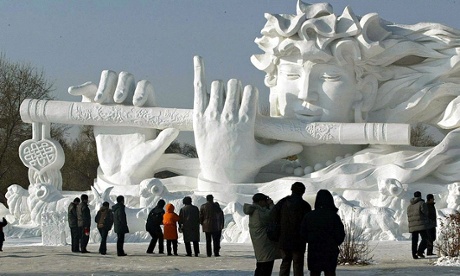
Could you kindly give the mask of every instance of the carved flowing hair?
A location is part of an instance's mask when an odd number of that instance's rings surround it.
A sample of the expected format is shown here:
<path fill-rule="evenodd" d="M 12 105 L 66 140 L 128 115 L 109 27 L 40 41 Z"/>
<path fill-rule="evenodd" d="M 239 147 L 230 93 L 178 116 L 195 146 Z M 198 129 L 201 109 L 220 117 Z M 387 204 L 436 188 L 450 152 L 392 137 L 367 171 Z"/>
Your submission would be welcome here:
<path fill-rule="evenodd" d="M 334 14 L 331 6 L 327 3 L 307 4 L 298 1 L 296 15 L 265 14 L 267 22 L 261 32 L 262 36 L 254 41 L 265 53 L 251 56 L 251 61 L 258 69 L 266 72 L 265 83 L 269 88 L 276 85 L 277 66 L 281 57 L 295 55 L 305 58 L 312 54 L 332 58 L 340 65 L 351 65 L 355 72 L 358 88 L 362 94 L 363 102 L 359 110 L 367 114 L 364 120 L 372 122 L 429 123 L 448 129 L 460 126 L 460 74 L 459 70 L 460 52 L 460 31 L 439 24 L 423 23 L 412 25 L 399 25 L 383 20 L 375 13 L 367 14 L 361 17 L 356 16 L 348 6 L 339 17 Z M 363 84 L 367 85 L 375 83 L 375 89 L 361 89 Z"/>

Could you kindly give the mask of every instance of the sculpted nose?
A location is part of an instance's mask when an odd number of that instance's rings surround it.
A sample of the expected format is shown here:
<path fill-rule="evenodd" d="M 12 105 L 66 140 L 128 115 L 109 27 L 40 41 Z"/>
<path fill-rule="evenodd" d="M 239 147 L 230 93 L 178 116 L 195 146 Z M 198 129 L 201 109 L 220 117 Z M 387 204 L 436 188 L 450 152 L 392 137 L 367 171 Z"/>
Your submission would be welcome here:
<path fill-rule="evenodd" d="M 305 74 L 301 86 L 299 87 L 300 91 L 299 90 L 298 98 L 304 101 L 311 102 L 316 102 L 318 99 L 318 94 L 316 90 L 316 87 L 318 84 L 313 78 L 311 74 Z"/>

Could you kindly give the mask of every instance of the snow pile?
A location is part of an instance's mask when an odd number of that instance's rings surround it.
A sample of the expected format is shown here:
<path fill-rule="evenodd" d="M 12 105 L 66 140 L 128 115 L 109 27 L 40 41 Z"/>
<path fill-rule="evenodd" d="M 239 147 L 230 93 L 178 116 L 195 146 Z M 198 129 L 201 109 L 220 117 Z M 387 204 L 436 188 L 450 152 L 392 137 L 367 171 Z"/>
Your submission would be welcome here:
<path fill-rule="evenodd" d="M 434 264 L 436 266 L 459 266 L 460 268 L 460 257 L 450 257 L 445 256 L 438 258 Z"/>

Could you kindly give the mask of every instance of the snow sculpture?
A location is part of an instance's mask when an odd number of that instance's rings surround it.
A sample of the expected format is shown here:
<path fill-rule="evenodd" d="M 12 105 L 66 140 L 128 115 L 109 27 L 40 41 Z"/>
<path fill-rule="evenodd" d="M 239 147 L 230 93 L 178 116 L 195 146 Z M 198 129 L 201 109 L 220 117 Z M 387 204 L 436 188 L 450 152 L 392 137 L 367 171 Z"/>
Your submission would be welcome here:
<path fill-rule="evenodd" d="M 63 166 L 65 158 L 63 150 L 59 143 L 50 138 L 50 123 L 42 124 L 34 121 L 33 128 L 32 139 L 25 141 L 20 145 L 19 154 L 21 160 L 29 169 L 29 179 L 30 183 L 48 183 L 60 190 L 62 190 L 62 177 L 59 169 Z M 37 111 L 45 107 L 41 105 L 36 105 Z"/>
<path fill-rule="evenodd" d="M 41 217 L 41 221 L 42 245 L 54 246 L 61 245 L 66 245 L 66 237 L 70 236 L 70 232 L 69 228 L 67 224 L 67 212 L 43 212 Z"/>
<path fill-rule="evenodd" d="M 65 213 L 67 212 L 67 208 L 72 199 L 64 197 L 60 191 L 56 189 L 53 185 L 47 184 L 35 183 L 37 184 L 29 184 L 29 195 L 27 199 L 27 203 L 29 208 L 31 220 L 34 224 L 38 225 L 42 225 L 42 214 L 49 212 L 58 212 Z"/>
<path fill-rule="evenodd" d="M 334 200 L 336 205 L 339 210 L 339 214 L 341 218 L 348 222 L 353 221 L 357 228 L 363 229 L 363 234 L 367 236 L 369 239 L 386 240 L 393 240 L 402 239 L 400 228 L 395 222 L 394 217 L 394 212 L 392 209 L 384 207 L 369 207 L 365 208 L 355 205 L 341 196 L 334 193 Z"/>
<path fill-rule="evenodd" d="M 27 203 L 27 199 L 29 195 L 28 191 L 24 189 L 20 186 L 16 184 L 13 184 L 8 187 L 6 195 L 7 200 L 9 209 L 9 213 L 15 218 L 7 220 L 11 223 L 17 222 L 17 223 L 22 225 L 30 222 L 30 213 L 29 208 Z"/>
<path fill-rule="evenodd" d="M 254 193 L 262 192 L 277 200 L 290 193 L 290 185 L 297 180 L 307 185 L 306 199 L 313 205 L 314 196 L 319 189 L 328 189 L 334 192 L 343 216 L 348 218 L 354 211 L 360 214 L 360 224 L 374 239 L 401 239 L 401 233 L 407 231 L 405 208 L 414 190 L 420 190 L 422 194 L 433 193 L 439 199 L 437 208 L 458 208 L 458 203 L 460 120 L 459 31 L 439 24 L 399 25 L 383 20 L 375 13 L 358 16 L 348 7 L 338 16 L 328 3 L 308 4 L 299 1 L 294 15 L 265 14 L 267 21 L 256 43 L 263 52 L 250 58 L 253 64 L 266 73 L 265 83 L 270 89 L 270 118 L 261 116 L 257 111 L 258 89 L 250 85 L 244 86 L 240 81 L 231 78 L 226 85 L 221 81 L 212 82 L 208 92 L 204 71 L 204 63 L 201 57 L 194 57 L 194 85 L 195 97 L 193 111 L 157 107 L 153 85 L 143 79 L 136 84 L 133 75 L 123 72 L 103 71 L 98 85 L 87 83 L 69 88 L 69 94 L 82 96 L 82 103 L 67 103 L 47 101 L 25 100 L 20 109 L 24 121 L 34 123 L 34 135 L 48 141 L 47 131 L 35 131 L 36 127 L 54 122 L 94 125 L 100 167 L 95 185 L 95 203 L 118 194 L 129 195 L 129 221 L 136 225 L 134 229 L 141 230 L 143 214 L 162 196 L 180 209 L 182 196 L 191 195 L 198 206 L 204 195 L 211 193 L 225 208 L 227 229 L 223 235 L 228 241 L 247 241 L 247 220 L 241 213 L 241 203 L 249 202 Z M 47 175 L 58 169 L 63 157 L 56 146 L 51 152 L 58 155 L 56 161 L 42 164 L 38 167 L 30 162 L 38 160 L 35 154 L 31 160 L 25 153 L 31 152 L 33 142 L 27 142 L 20 153 L 23 161 L 33 172 L 31 179 L 32 190 L 39 185 L 52 185 L 59 191 L 59 176 L 54 177 Z M 424 123 L 442 130 L 446 135 L 438 145 L 430 148 L 419 148 L 407 145 L 409 124 Z M 193 130 L 199 159 L 190 159 L 180 155 L 164 154 L 164 150 L 177 137 L 179 130 Z M 163 170 L 169 170 L 181 175 L 158 182 L 152 175 Z M 45 206 L 35 193 L 31 192 L 28 201 L 38 206 Z M 281 159 L 291 155 L 298 155 L 297 161 Z M 50 211 L 53 203 L 49 202 L 42 210 Z M 64 200 L 57 195 L 51 198 L 57 202 Z M 9 196 L 19 202 L 20 194 Z M 53 144 L 47 142 L 45 148 L 53 148 Z M 37 222 L 37 216 L 32 214 L 31 219 Z M 156 129 L 165 129 L 157 135 Z"/>
<path fill-rule="evenodd" d="M 154 178 L 152 179 L 146 179 L 140 183 L 140 194 L 139 192 L 140 200 L 140 207 L 155 207 L 158 202 L 161 198 L 169 197 L 170 194 L 166 187 L 163 184 L 160 179 Z"/>
<path fill-rule="evenodd" d="M 458 182 L 456 182 L 449 185 L 448 186 L 448 190 L 449 192 L 446 200 L 447 202 L 447 208 L 450 208 L 454 210 L 460 211 L 460 183 Z"/>

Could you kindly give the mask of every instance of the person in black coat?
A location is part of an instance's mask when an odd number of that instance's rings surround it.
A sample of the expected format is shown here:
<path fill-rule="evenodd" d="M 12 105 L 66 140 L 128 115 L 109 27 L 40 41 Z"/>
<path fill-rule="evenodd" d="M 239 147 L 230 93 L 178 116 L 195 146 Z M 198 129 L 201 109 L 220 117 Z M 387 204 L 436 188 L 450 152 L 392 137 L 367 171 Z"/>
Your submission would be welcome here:
<path fill-rule="evenodd" d="M 305 192 L 305 185 L 300 182 L 295 182 L 291 187 L 292 194 L 282 199 L 275 205 L 270 214 L 271 220 L 280 226 L 279 247 L 281 250 L 282 262 L 280 266 L 280 276 L 286 276 L 290 275 L 291 262 L 293 265 L 293 271 L 295 276 L 302 275 L 304 274 L 304 258 L 306 247 L 306 245 L 301 236 L 300 230 L 302 220 L 307 213 L 311 211 L 311 207 L 309 203 L 305 201 L 302 197 Z"/>
<path fill-rule="evenodd" d="M 427 255 L 437 255 L 433 252 L 434 246 L 434 242 L 436 238 L 437 214 L 435 206 L 434 195 L 432 194 L 427 194 L 426 198 L 427 200 L 426 202 L 428 214 L 427 214 L 429 221 L 430 225 L 428 229 L 427 230 Z"/>
<path fill-rule="evenodd" d="M 68 222 L 70 230 L 71 236 L 71 251 L 74 252 L 80 252 L 80 246 L 81 232 L 78 226 L 78 222 L 77 207 L 78 206 L 80 202 L 80 198 L 76 197 L 73 202 L 71 202 L 68 208 Z"/>
<path fill-rule="evenodd" d="M 214 256 L 219 258 L 220 254 L 220 243 L 222 232 L 223 227 L 224 229 L 224 217 L 223 212 L 218 203 L 214 201 L 214 196 L 210 194 L 206 196 L 207 203 L 200 205 L 200 211 L 199 215 L 200 223 L 202 226 L 202 231 L 205 232 L 206 242 L 206 252 L 208 257 L 212 257 L 212 251 L 214 251 Z"/>
<path fill-rule="evenodd" d="M 333 198 L 331 194 L 328 190 L 319 190 L 317 194 L 315 205 L 315 210 L 306 214 L 302 222 L 301 231 L 304 239 L 308 244 L 307 262 L 310 275 L 315 276 L 319 276 L 323 270 L 325 276 L 333 276 L 335 274 L 339 252 L 339 246 L 343 243 L 345 236 L 344 226 L 340 218 L 337 213 L 338 210 L 334 204 Z"/>
<path fill-rule="evenodd" d="M 7 225 L 8 223 L 4 217 L 3 217 L 1 221 L 0 222 L 0 251 L 4 251 L 2 250 L 3 244 L 3 243 L 5 240 L 5 236 L 3 231 L 3 227 Z"/>
<path fill-rule="evenodd" d="M 149 212 L 148 217 L 146 223 L 146 230 L 151 236 L 151 240 L 148 247 L 146 253 L 153 254 L 153 252 L 157 242 L 158 241 L 159 250 L 159 254 L 164 254 L 164 238 L 161 226 L 163 223 L 163 216 L 165 213 L 164 207 L 166 203 L 163 199 L 160 199 L 155 207 Z"/>
<path fill-rule="evenodd" d="M 120 196 L 117 197 L 117 203 L 112 207 L 114 220 L 114 230 L 116 234 L 117 232 L 117 255 L 120 256 L 127 256 L 127 255 L 124 250 L 124 244 L 125 234 L 130 232 L 129 231 L 126 215 L 124 201 L 124 197 L 120 195 Z"/>
<path fill-rule="evenodd" d="M 200 227 L 199 210 L 197 206 L 192 205 L 192 200 L 190 196 L 185 196 L 183 200 L 184 207 L 181 208 L 179 214 L 179 221 L 180 229 L 183 234 L 183 238 L 187 256 L 192 256 L 192 251 L 190 243 L 193 243 L 194 253 L 197 258 L 200 252 L 199 248 L 200 234 Z"/>
<path fill-rule="evenodd" d="M 81 253 L 90 253 L 87 249 L 87 245 L 89 241 L 90 230 L 91 222 L 91 215 L 90 210 L 88 204 L 88 195 L 84 194 L 82 194 L 80 198 L 81 198 L 81 202 L 78 204 L 77 208 L 77 212 L 78 224 L 80 235 L 81 241 L 80 239 Z"/>

